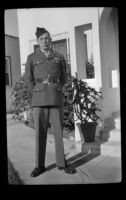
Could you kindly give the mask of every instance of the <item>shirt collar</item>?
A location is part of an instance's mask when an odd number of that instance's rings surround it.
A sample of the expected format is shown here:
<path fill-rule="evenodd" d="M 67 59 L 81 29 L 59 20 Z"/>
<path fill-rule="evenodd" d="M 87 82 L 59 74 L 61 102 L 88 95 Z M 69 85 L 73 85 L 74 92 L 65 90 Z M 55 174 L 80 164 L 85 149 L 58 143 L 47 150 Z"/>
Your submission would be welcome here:
<path fill-rule="evenodd" d="M 43 52 L 41 53 L 49 53 L 53 50 L 51 49 L 45 50 L 41 49 L 39 49 Z"/>
<path fill-rule="evenodd" d="M 43 51 L 45 50 L 41 49 L 41 52 L 45 55 L 50 58 L 53 57 L 54 57 L 55 51 L 54 53 L 53 49 L 49 49 L 48 51 Z"/>

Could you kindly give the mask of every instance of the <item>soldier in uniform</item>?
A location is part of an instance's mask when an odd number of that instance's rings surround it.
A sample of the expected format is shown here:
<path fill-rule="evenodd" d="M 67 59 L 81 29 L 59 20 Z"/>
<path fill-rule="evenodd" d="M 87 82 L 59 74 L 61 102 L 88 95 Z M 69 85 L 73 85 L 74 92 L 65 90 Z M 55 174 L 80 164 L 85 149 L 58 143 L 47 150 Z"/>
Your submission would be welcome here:
<path fill-rule="evenodd" d="M 62 89 L 65 82 L 66 65 L 64 57 L 59 53 L 52 50 L 51 43 L 51 39 L 50 34 L 45 28 L 41 28 L 37 27 L 36 34 L 38 43 L 41 49 L 29 55 L 27 58 L 25 74 L 25 84 L 29 89 L 31 91 L 32 95 L 31 107 L 33 107 L 34 117 L 34 122 L 36 134 L 36 165 L 34 170 L 32 172 L 30 176 L 35 177 L 41 174 L 46 171 L 45 164 L 46 145 L 48 125 L 49 121 L 49 116 L 51 119 L 51 123 L 53 127 L 55 141 L 56 163 L 59 170 L 63 170 L 67 173 L 72 174 L 76 172 L 76 171 L 72 166 L 68 165 L 65 159 L 64 153 L 63 136 L 62 124 L 63 116 L 63 94 Z"/>

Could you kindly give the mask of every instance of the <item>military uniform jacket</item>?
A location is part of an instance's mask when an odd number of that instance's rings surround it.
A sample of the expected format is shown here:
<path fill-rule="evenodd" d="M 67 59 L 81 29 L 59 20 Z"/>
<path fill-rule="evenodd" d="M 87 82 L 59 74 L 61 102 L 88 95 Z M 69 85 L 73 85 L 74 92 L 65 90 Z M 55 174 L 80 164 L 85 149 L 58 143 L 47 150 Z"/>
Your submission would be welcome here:
<path fill-rule="evenodd" d="M 40 50 L 38 52 L 30 54 L 27 58 L 26 66 L 25 71 L 25 84 L 29 89 L 32 94 L 32 98 L 31 105 L 32 107 L 41 106 L 46 106 L 50 105 L 59 106 L 63 105 L 63 97 L 62 88 L 65 82 L 66 78 L 66 64 L 65 60 L 63 56 L 57 52 L 52 51 L 48 57 Z M 42 82 L 36 82 L 36 80 L 41 79 L 49 77 L 48 76 L 57 78 L 59 79 L 59 83 L 55 83 L 46 84 Z"/>

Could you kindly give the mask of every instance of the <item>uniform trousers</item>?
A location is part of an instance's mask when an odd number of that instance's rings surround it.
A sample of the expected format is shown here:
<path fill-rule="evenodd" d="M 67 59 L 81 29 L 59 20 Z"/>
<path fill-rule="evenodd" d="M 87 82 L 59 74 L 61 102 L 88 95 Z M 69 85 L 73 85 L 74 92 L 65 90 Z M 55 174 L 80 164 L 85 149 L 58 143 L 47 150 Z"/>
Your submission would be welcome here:
<path fill-rule="evenodd" d="M 49 119 L 50 119 L 54 134 L 55 144 L 56 163 L 58 167 L 65 167 L 64 144 L 63 146 L 63 131 L 62 127 L 63 111 L 62 107 L 52 106 L 44 106 L 40 107 L 35 107 L 33 108 L 34 116 L 34 122 L 36 134 L 36 167 L 41 167 L 45 165 L 46 146 L 47 139 L 47 135 Z"/>

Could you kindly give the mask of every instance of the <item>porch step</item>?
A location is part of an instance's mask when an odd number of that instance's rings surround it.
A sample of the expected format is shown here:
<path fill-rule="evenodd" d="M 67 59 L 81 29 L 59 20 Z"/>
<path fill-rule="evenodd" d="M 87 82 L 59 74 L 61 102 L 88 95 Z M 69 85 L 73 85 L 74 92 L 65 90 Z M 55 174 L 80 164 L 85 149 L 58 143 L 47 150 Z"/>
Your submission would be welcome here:
<path fill-rule="evenodd" d="M 114 129 L 109 132 L 109 136 L 108 141 L 104 142 L 106 143 L 101 144 L 101 154 L 103 155 L 107 155 L 112 156 L 121 157 L 121 138 L 120 123 L 120 118 L 116 118 L 118 119 L 115 119 L 115 125 L 116 129 Z"/>
<path fill-rule="evenodd" d="M 102 140 L 98 137 L 96 137 L 95 140 L 96 141 L 91 143 L 77 142 L 75 143 L 76 151 L 78 152 L 82 152 L 86 154 L 93 154 L 104 155 L 116 157 L 121 157 L 121 142 L 119 141 L 108 141 L 106 142 Z"/>
<path fill-rule="evenodd" d="M 111 142 L 115 142 L 113 141 L 117 142 L 116 141 L 120 142 L 121 140 L 121 133 L 120 129 L 115 129 L 111 130 L 109 134 L 110 134 L 109 141 Z"/>

